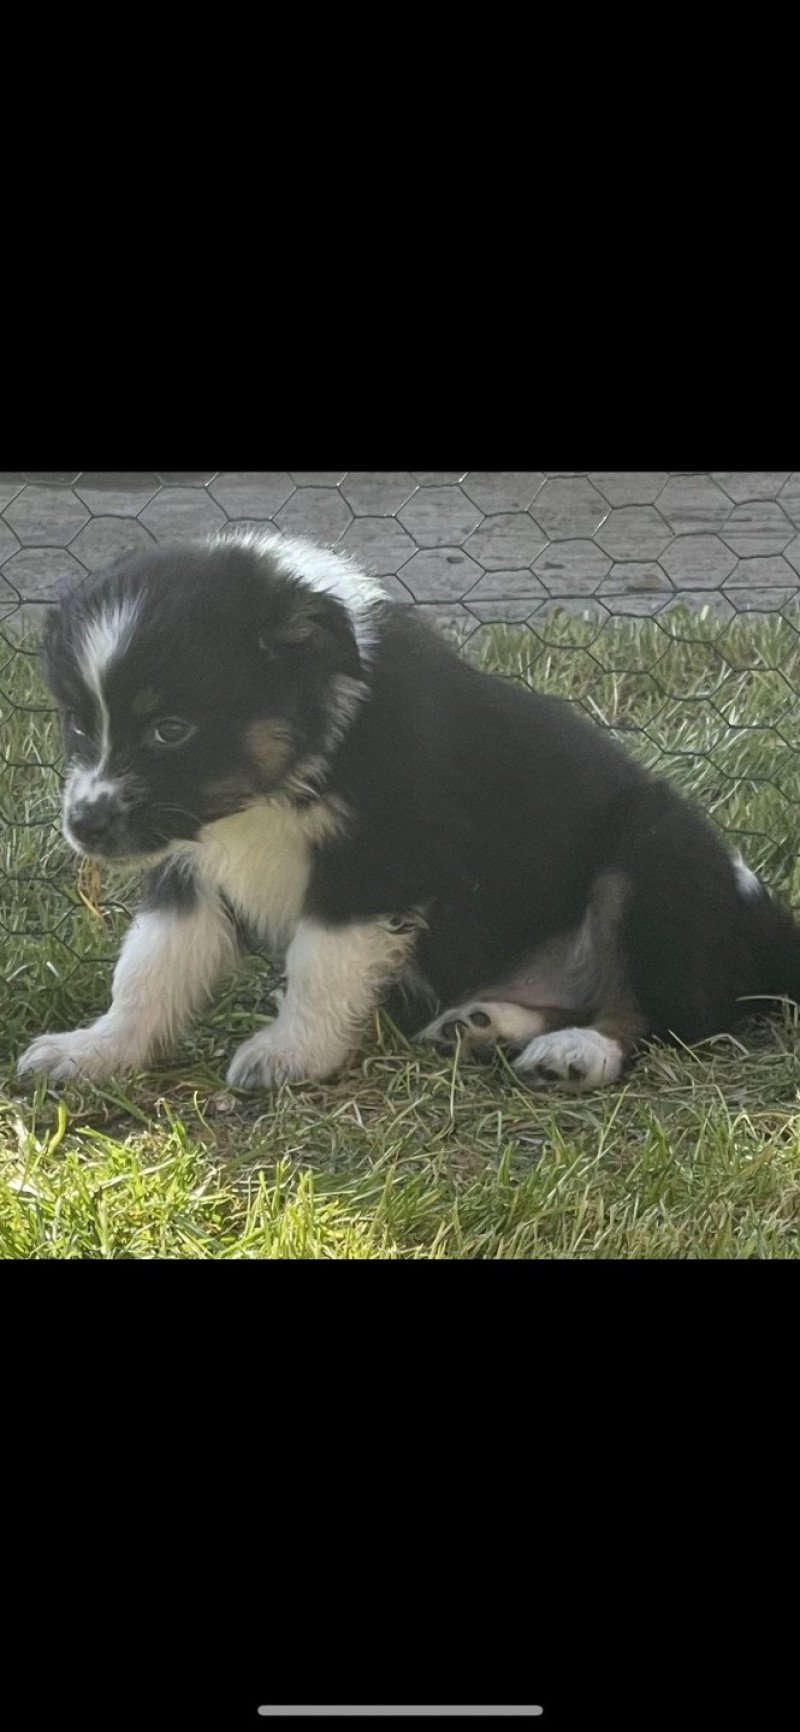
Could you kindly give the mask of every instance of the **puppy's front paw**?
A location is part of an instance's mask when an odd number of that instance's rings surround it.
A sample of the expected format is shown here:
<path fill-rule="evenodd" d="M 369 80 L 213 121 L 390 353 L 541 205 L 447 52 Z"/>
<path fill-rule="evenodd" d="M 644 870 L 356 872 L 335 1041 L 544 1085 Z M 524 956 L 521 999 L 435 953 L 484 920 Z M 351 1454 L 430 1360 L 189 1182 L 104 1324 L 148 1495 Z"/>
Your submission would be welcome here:
<path fill-rule="evenodd" d="M 80 1077 L 98 1084 L 130 1066 L 107 1036 L 95 1034 L 91 1028 L 71 1032 L 42 1035 L 31 1044 L 18 1061 L 17 1075 L 45 1074 L 52 1083 Z"/>
<path fill-rule="evenodd" d="M 292 1039 L 275 1023 L 259 1032 L 236 1050 L 227 1073 L 227 1080 L 230 1085 L 244 1089 L 262 1089 L 273 1088 L 284 1082 L 322 1080 L 340 1068 L 349 1056 L 347 1051 L 316 1050 L 308 1044 L 302 1045 Z"/>

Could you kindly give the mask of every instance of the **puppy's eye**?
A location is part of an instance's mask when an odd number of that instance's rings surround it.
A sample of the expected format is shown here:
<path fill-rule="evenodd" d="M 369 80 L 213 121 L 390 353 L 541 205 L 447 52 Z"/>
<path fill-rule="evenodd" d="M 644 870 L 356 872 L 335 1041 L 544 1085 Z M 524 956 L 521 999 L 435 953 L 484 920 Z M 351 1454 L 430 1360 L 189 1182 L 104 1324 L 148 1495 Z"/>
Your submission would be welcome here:
<path fill-rule="evenodd" d="M 197 731 L 194 724 L 178 717 L 168 717 L 161 719 L 152 725 L 147 736 L 147 743 L 163 747 L 173 747 L 182 745 Z"/>
<path fill-rule="evenodd" d="M 86 732 L 79 724 L 74 711 L 67 710 L 64 717 L 66 725 L 72 734 L 82 739 L 87 737 Z"/>

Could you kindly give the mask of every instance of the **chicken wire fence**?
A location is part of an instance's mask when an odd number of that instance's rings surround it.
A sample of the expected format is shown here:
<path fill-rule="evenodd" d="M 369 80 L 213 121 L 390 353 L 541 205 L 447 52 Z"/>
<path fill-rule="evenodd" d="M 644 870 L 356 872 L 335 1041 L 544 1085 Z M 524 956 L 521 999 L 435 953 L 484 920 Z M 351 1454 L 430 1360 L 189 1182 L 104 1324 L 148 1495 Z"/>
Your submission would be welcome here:
<path fill-rule="evenodd" d="M 272 525 L 345 550 L 377 576 L 395 599 L 432 617 L 483 665 L 564 696 L 698 801 L 754 869 L 796 905 L 800 902 L 800 722 L 800 472 L 497 472 L 39 473 L 0 474 L 0 931 L 7 941 L 6 978 L 21 990 L 43 969 L 64 982 L 86 961 L 114 953 L 114 918 L 128 913 L 127 891 L 79 868 L 60 838 L 58 816 L 62 761 L 59 731 L 39 674 L 36 640 L 45 608 L 121 552 L 210 533 L 228 524 Z"/>

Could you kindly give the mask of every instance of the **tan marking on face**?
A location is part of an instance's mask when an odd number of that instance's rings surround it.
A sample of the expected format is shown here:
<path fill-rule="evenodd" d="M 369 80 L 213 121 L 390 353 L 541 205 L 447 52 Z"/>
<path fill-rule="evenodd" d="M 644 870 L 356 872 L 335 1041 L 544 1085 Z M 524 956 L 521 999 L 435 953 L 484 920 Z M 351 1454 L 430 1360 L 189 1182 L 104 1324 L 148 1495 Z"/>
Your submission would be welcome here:
<path fill-rule="evenodd" d="M 238 809 L 249 803 L 258 791 L 253 781 L 242 775 L 232 774 L 228 776 L 220 778 L 206 785 L 203 791 L 206 799 L 227 809 Z"/>
<path fill-rule="evenodd" d="M 287 722 L 277 719 L 252 722 L 245 731 L 244 738 L 245 748 L 261 777 L 274 784 L 290 761 L 293 749 L 292 730 Z"/>
<path fill-rule="evenodd" d="M 136 694 L 131 703 L 131 711 L 138 716 L 142 716 L 158 711 L 162 706 L 162 701 L 155 688 L 144 687 Z"/>

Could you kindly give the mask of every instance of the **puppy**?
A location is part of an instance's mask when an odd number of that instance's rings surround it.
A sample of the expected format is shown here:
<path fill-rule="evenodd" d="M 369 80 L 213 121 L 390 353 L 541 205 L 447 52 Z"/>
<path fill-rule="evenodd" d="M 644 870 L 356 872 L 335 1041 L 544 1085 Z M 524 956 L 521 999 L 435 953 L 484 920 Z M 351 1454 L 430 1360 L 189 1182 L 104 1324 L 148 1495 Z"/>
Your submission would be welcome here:
<path fill-rule="evenodd" d="M 77 853 L 148 867 L 144 900 L 121 948 L 109 1010 L 87 1029 L 42 1035 L 23 1053 L 18 1070 L 101 1081 L 116 1072 L 142 1068 L 172 1046 L 235 960 L 238 931 L 246 927 L 285 964 L 286 991 L 279 1015 L 234 1052 L 227 1079 L 237 1087 L 269 1088 L 289 1079 L 327 1079 L 347 1064 L 375 1007 L 385 1002 L 405 1027 L 446 1048 L 459 1041 L 480 1057 L 502 1042 L 530 1082 L 588 1089 L 615 1082 L 643 1037 L 657 1036 L 691 1042 L 732 1026 L 748 994 L 800 996 L 800 930 L 698 812 L 563 702 L 478 671 L 342 555 L 269 532 L 228 530 L 206 542 L 126 556 L 51 614 L 44 644 L 49 681 L 63 718 L 68 758 L 63 833 Z"/>

